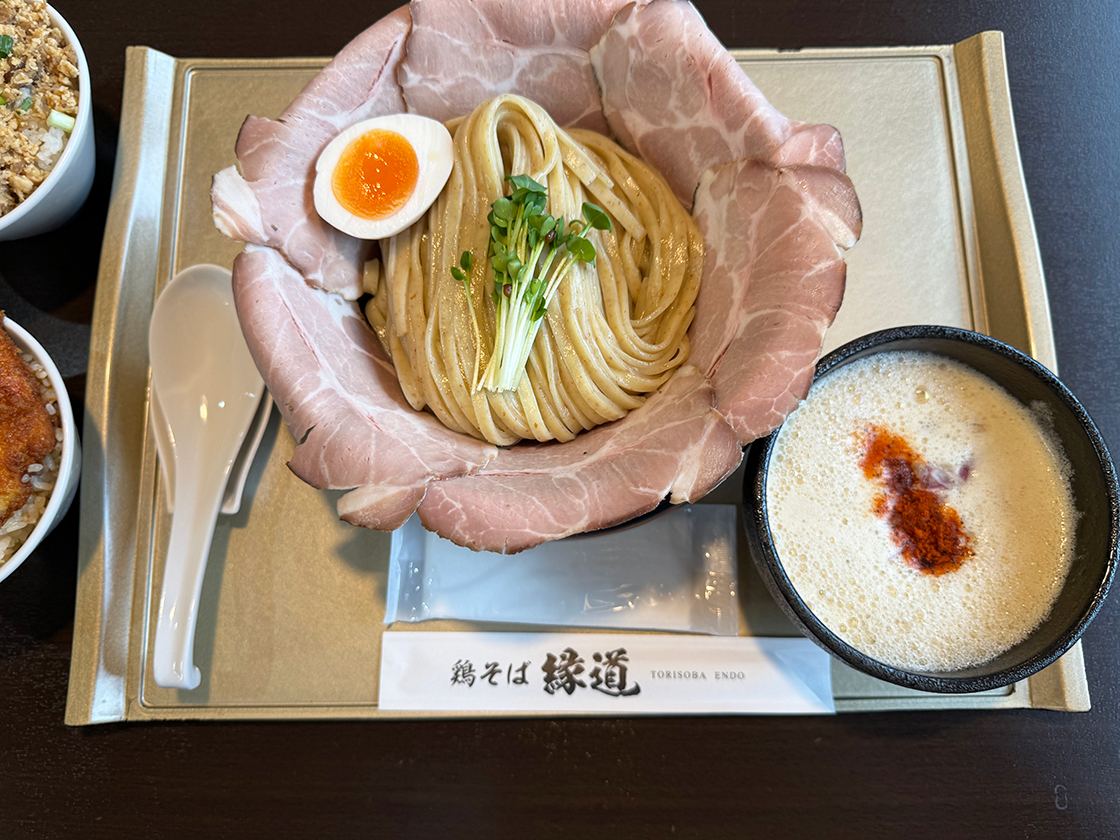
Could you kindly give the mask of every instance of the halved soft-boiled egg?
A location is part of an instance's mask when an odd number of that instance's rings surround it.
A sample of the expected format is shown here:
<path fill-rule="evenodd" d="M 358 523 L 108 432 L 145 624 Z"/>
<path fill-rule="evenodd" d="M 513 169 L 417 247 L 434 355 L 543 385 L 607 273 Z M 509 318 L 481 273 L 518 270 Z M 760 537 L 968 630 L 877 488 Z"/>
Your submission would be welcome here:
<path fill-rule="evenodd" d="M 449 177 L 453 160 L 453 146 L 450 134 L 440 122 L 413 114 L 392 114 L 363 121 L 344 130 L 327 145 L 317 160 L 313 194 L 316 210 L 323 219 L 339 230 L 361 239 L 382 239 L 400 232 L 418 219 L 436 199 Z"/>

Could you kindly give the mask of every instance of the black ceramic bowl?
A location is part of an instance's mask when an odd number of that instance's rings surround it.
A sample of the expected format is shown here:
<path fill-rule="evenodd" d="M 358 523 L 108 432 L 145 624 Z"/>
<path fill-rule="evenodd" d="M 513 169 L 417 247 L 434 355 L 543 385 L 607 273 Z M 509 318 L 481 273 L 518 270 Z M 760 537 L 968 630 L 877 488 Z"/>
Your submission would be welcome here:
<path fill-rule="evenodd" d="M 806 636 L 854 668 L 881 679 L 915 689 L 945 693 L 973 692 L 1001 687 L 1023 679 L 1052 663 L 1075 643 L 1099 609 L 1112 583 L 1117 563 L 1120 508 L 1114 467 L 1100 434 L 1080 403 L 1050 371 L 1014 348 L 978 333 L 940 326 L 912 326 L 881 331 L 858 339 L 825 356 L 816 367 L 817 380 L 841 366 L 869 355 L 890 351 L 925 351 L 954 359 L 989 377 L 1026 405 L 1041 402 L 1050 407 L 1053 426 L 1072 468 L 1072 490 L 1078 517 L 1072 568 L 1048 618 L 1022 642 L 982 665 L 953 672 L 911 672 L 876 661 L 849 645 L 818 620 L 793 587 L 776 552 L 769 526 L 767 503 L 767 471 L 779 430 L 752 445 L 748 453 L 744 489 L 744 525 L 753 556 L 763 579 L 779 605 Z"/>

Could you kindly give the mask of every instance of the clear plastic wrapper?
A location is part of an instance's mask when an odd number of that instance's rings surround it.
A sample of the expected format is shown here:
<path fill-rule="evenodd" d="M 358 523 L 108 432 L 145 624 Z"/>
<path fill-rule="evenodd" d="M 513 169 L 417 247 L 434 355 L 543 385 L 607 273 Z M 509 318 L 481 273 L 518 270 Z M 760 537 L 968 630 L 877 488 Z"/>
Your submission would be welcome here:
<path fill-rule="evenodd" d="M 447 619 L 570 627 L 608 628 L 737 635 L 739 618 L 736 560 L 736 508 L 732 505 L 707 504 L 680 507 L 630 527 L 548 543 L 515 555 L 472 552 L 425 530 L 415 516 L 394 533 L 389 568 L 386 623 Z"/>

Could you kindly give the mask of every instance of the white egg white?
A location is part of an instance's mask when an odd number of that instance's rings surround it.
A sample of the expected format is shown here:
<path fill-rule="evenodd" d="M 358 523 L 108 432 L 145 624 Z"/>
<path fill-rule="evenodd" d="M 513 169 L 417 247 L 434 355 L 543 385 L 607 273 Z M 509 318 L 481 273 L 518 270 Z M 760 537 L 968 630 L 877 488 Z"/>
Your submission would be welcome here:
<path fill-rule="evenodd" d="M 317 212 L 329 224 L 343 232 L 361 239 L 380 239 L 395 235 L 416 221 L 436 199 L 449 177 L 453 162 L 453 146 L 450 134 L 440 122 L 421 116 L 409 114 L 393 114 L 362 121 L 344 130 L 327 145 L 317 160 L 313 197 Z M 344 149 L 356 138 L 374 129 L 394 131 L 403 136 L 416 152 L 419 168 L 417 183 L 411 196 L 397 212 L 376 220 L 362 218 L 346 210 L 337 200 L 332 189 L 332 176 Z"/>

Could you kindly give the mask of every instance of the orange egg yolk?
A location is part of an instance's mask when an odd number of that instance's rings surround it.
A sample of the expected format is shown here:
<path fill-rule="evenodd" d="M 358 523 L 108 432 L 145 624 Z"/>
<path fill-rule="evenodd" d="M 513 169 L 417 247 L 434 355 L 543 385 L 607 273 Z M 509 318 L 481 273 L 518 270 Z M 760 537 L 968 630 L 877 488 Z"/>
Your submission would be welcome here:
<path fill-rule="evenodd" d="M 413 194 L 418 180 L 419 166 L 416 152 L 405 137 L 391 130 L 375 129 L 362 134 L 345 147 L 333 172 L 331 182 L 333 194 L 345 210 L 356 216 L 371 220 L 382 219 L 398 211 Z"/>

